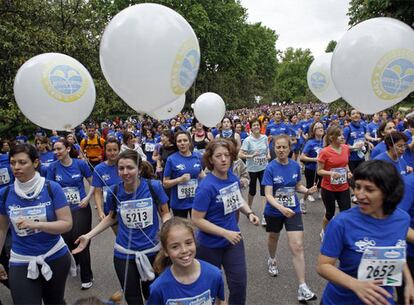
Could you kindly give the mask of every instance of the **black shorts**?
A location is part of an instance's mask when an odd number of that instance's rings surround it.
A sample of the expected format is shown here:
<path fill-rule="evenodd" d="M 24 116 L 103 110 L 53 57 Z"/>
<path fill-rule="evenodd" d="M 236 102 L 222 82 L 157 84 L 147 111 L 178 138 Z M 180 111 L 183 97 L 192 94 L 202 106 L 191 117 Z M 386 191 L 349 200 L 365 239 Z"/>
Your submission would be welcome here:
<path fill-rule="evenodd" d="M 302 217 L 301 213 L 296 213 L 293 217 L 289 218 L 282 216 L 284 217 L 266 216 L 265 214 L 266 226 L 266 232 L 280 233 L 283 227 L 283 225 L 285 225 L 286 231 L 303 231 L 304 229 L 303 224 Z"/>

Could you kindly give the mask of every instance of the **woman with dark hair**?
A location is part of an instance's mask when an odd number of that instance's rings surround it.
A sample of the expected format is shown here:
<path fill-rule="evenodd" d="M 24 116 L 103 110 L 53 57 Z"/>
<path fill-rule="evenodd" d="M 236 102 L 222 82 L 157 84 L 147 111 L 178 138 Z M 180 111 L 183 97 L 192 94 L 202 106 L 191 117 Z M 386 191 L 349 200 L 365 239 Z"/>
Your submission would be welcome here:
<path fill-rule="evenodd" d="M 65 194 L 71 210 L 73 225 L 72 230 L 64 234 L 63 237 L 68 246 L 71 250 L 75 247 L 74 242 L 80 235 L 84 234 L 90 230 L 92 225 L 92 213 L 89 201 L 94 191 L 92 184 L 92 173 L 90 168 L 85 161 L 72 156 L 77 155 L 76 151 L 70 143 L 65 138 L 61 138 L 55 142 L 53 149 L 58 161 L 53 162 L 48 168 L 47 179 L 57 182 L 62 188 Z M 89 247 L 86 252 L 75 256 L 75 260 L 80 267 L 81 289 L 88 289 L 92 287 L 93 283 L 93 275 L 91 267 L 91 261 Z M 90 188 L 88 194 L 85 193 L 84 178 L 88 181 Z"/>
<path fill-rule="evenodd" d="M 335 214 L 335 202 L 337 202 L 341 212 L 350 208 L 351 204 L 349 186 L 348 181 L 352 176 L 348 165 L 350 152 L 349 146 L 344 143 L 344 138 L 342 129 L 338 126 L 333 126 L 329 128 L 325 137 L 326 145 L 319 153 L 317 161 L 317 175 L 322 176 L 321 189 L 321 195 L 325 208 L 325 214 L 322 221 L 322 230 L 320 234 L 321 238 L 323 237 L 326 226 Z"/>
<path fill-rule="evenodd" d="M 100 221 L 102 221 L 107 214 L 109 213 L 109 209 L 108 205 L 105 205 L 107 196 L 110 186 L 117 184 L 121 181 L 117 171 L 116 162 L 118 156 L 120 152 L 120 144 L 115 137 L 109 137 L 106 141 L 104 145 L 104 149 L 105 157 L 106 161 L 102 162 L 96 166 L 94 171 L 92 179 L 92 186 L 95 186 L 94 192 L 94 196 L 95 202 L 97 209 L 97 213 Z"/>
<path fill-rule="evenodd" d="M 219 138 L 225 138 L 232 139 L 235 141 L 236 145 L 236 149 L 239 150 L 241 146 L 241 140 L 240 135 L 234 132 L 233 124 L 231 119 L 230 118 L 225 116 L 221 121 L 221 128 L 219 133 L 216 137 L 216 139 Z"/>
<path fill-rule="evenodd" d="M 164 172 L 163 185 L 166 188 L 171 190 L 170 202 L 170 206 L 175 216 L 186 218 L 190 215 L 196 188 L 197 188 L 199 179 L 203 179 L 205 175 L 203 171 L 200 156 L 200 155 L 191 151 L 191 137 L 189 133 L 185 131 L 178 131 L 175 135 L 175 144 L 179 151 L 167 157 L 167 160 Z"/>
<path fill-rule="evenodd" d="M 151 265 L 160 248 L 158 238 L 159 226 L 159 215 L 164 223 L 170 216 L 167 203 L 168 199 L 159 180 L 148 180 L 140 176 L 141 168 L 141 159 L 138 153 L 132 150 L 127 150 L 119 154 L 117 161 L 118 174 L 122 181 L 118 184 L 112 186 L 107 198 L 110 208 L 109 214 L 94 228 L 89 232 L 81 236 L 75 241 L 79 245 L 72 253 L 82 253 L 88 246 L 91 239 L 113 225 L 118 222 L 118 231 L 116 237 L 114 253 L 114 264 L 116 273 L 128 304 L 144 304 L 143 296 L 148 299 L 150 285 L 155 276 Z"/>
<path fill-rule="evenodd" d="M 206 147 L 209 142 L 213 140 L 213 135 L 209 132 L 207 128 L 200 123 L 196 118 L 194 118 L 192 124 L 192 143 L 195 151 L 197 151 L 202 155 L 204 154 L 205 150 Z"/>
<path fill-rule="evenodd" d="M 36 170 L 40 163 L 39 157 L 35 148 L 28 144 L 20 144 L 10 150 L 10 164 L 16 179 L 14 183 L 2 189 L 0 193 L 0 249 L 2 249 L 5 237 L 10 223 L 12 234 L 12 245 L 9 275 L 9 282 L 14 304 L 45 304 L 65 304 L 64 297 L 66 280 L 71 264 L 71 257 L 67 247 L 60 234 L 64 233 L 70 230 L 72 226 L 71 214 L 64 194 L 60 186 L 56 182 L 45 180 Z M 0 278 L 5 279 L 4 267 L 0 264 Z M 41 270 L 39 273 L 39 265 L 41 265 Z"/>
<path fill-rule="evenodd" d="M 374 160 L 383 160 L 390 163 L 394 165 L 398 172 L 403 176 L 413 171 L 413 168 L 408 166 L 407 162 L 403 158 L 404 153 L 407 147 L 407 143 L 408 139 L 404 133 L 395 131 L 387 135 L 386 135 L 384 140 L 387 150 L 387 151 L 380 154 L 375 157 Z"/>
<path fill-rule="evenodd" d="M 237 158 L 237 151 L 233 143 L 228 139 L 215 139 L 207 145 L 206 151 L 203 157 L 207 168 L 211 171 L 200 183 L 197 189 L 192 209 L 192 220 L 199 230 L 198 239 L 197 257 L 210 263 L 219 268 L 223 266 L 226 276 L 229 289 L 229 304 L 245 304 L 246 300 L 247 275 L 244 245 L 236 217 L 236 213 L 239 209 L 253 225 L 259 225 L 259 219 L 244 201 L 240 191 L 240 180 L 230 169 L 233 163 Z"/>
<path fill-rule="evenodd" d="M 394 304 L 393 295 L 393 286 L 401 286 L 403 277 L 405 284 L 405 304 L 409 304 L 414 301 L 414 293 L 413 280 L 406 264 L 406 245 L 405 241 L 410 223 L 410 219 L 407 213 L 397 208 L 398 203 L 402 199 L 404 188 L 401 176 L 392 164 L 381 160 L 365 161 L 355 169 L 353 178 L 355 186 L 354 191 L 357 200 L 358 206 L 339 214 L 328 225 L 321 248 L 321 252 L 319 256 L 317 270 L 320 275 L 329 281 L 322 296 L 322 304 Z M 339 259 L 339 267 L 336 266 Z"/>
<path fill-rule="evenodd" d="M 130 150 L 132 150 L 137 151 L 137 152 L 141 157 L 143 160 L 147 160 L 147 158 L 139 144 L 137 143 L 135 135 L 131 132 L 124 132 L 123 135 L 123 144 L 121 145 L 120 152 L 122 152 L 129 149 Z"/>
<path fill-rule="evenodd" d="M 174 136 L 174 132 L 170 130 L 166 129 L 164 129 L 161 133 L 161 145 L 158 152 L 154 151 L 154 154 L 156 158 L 157 162 L 156 172 L 160 178 L 162 178 L 166 162 L 168 157 L 174 153 L 177 152 L 177 148 L 175 144 Z"/>
<path fill-rule="evenodd" d="M 50 149 L 50 141 L 48 137 L 39 137 L 35 139 L 35 145 L 38 152 L 41 163 L 41 164 L 47 167 L 54 161 L 56 160 L 56 156 L 55 155 Z"/>
<path fill-rule="evenodd" d="M 155 169 L 156 166 L 156 162 L 153 158 L 153 153 L 154 153 L 157 142 L 154 136 L 154 131 L 150 128 L 146 128 L 144 129 L 143 130 L 143 134 L 144 136 L 142 142 L 142 148 L 145 154 L 147 159 Z"/>

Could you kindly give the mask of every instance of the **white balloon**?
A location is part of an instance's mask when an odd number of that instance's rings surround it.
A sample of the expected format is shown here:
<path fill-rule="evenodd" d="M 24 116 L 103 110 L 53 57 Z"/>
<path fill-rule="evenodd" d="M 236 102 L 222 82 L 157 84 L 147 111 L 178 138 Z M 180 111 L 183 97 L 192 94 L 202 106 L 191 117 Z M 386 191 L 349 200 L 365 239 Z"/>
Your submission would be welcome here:
<path fill-rule="evenodd" d="M 194 103 L 192 103 L 191 106 L 192 109 L 194 109 Z"/>
<path fill-rule="evenodd" d="M 123 10 L 114 17 L 105 29 L 100 46 L 100 62 L 103 73 L 110 86 L 128 105 L 138 112 L 151 112 L 175 100 L 186 92 L 191 86 L 197 75 L 200 59 L 200 52 L 197 38 L 192 28 L 183 17 L 171 9 L 158 4 L 146 3 L 131 6 Z"/>
<path fill-rule="evenodd" d="M 326 53 L 314 59 L 314 60 L 309 67 L 307 74 L 307 81 L 309 88 L 314 95 L 321 101 L 325 103 L 330 103 L 334 101 L 340 97 L 332 81 L 331 74 L 331 65 L 332 53 Z"/>
<path fill-rule="evenodd" d="M 209 127 L 213 127 L 222 120 L 223 116 L 224 118 L 226 108 L 223 100 L 217 93 L 208 92 L 199 96 L 196 100 L 194 104 L 194 114 L 197 119 L 201 123 L 205 126 Z"/>
<path fill-rule="evenodd" d="M 83 122 L 91 113 L 95 103 L 95 99 L 96 95 L 93 80 L 88 71 L 82 64 L 72 57 L 58 53 L 46 53 L 36 56 L 28 60 L 19 68 L 14 81 L 14 95 L 18 106 L 24 115 L 35 124 L 47 129 L 56 130 L 67 130 L 75 127 Z"/>
<path fill-rule="evenodd" d="M 341 96 L 351 105 L 363 113 L 370 114 L 383 110 L 403 100 L 414 88 L 414 32 L 409 26 L 402 22 L 391 18 L 381 17 L 367 20 L 358 24 L 349 30 L 338 43 L 333 53 L 331 65 L 331 75 L 336 88 Z"/>
<path fill-rule="evenodd" d="M 185 94 L 183 94 L 183 95 L 173 102 L 161 107 L 161 108 L 157 109 L 147 114 L 158 120 L 166 120 L 174 117 L 181 112 L 185 104 Z"/>

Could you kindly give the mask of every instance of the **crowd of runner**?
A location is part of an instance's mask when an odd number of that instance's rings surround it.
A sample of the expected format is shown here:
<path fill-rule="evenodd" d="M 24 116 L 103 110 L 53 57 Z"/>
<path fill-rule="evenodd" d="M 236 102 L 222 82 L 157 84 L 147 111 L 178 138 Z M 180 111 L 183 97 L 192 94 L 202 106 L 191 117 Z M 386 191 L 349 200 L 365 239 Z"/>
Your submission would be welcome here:
<path fill-rule="evenodd" d="M 370 116 L 363 116 L 357 110 L 332 112 L 326 104 L 287 104 L 229 111 L 215 128 L 207 128 L 189 113 L 183 113 L 172 119 L 160 122 L 146 116 L 87 123 L 69 132 L 48 134 L 39 128 L 34 135 L 18 135 L 13 139 L 1 139 L 0 169 L 0 281 L 10 289 L 14 304 L 63 304 L 67 274 L 80 272 L 81 290 L 93 287 L 93 273 L 89 248 L 92 238 L 110 227 L 116 236 L 113 261 L 123 297 L 130 304 L 246 304 L 247 270 L 244 243 L 238 224 L 240 214 L 244 214 L 252 225 L 262 225 L 266 228 L 268 253 L 267 262 L 269 276 L 277 276 L 279 260 L 276 256 L 280 231 L 285 228 L 298 284 L 298 301 L 305 302 L 318 298 L 305 281 L 304 235 L 303 216 L 307 211 L 307 204 L 321 198 L 326 211 L 321 222 L 321 250 L 317 266 L 317 272 L 329 282 L 321 298 L 321 304 L 393 304 L 393 287 L 396 287 L 399 305 L 414 301 L 414 288 L 411 274 L 414 270 L 414 239 L 410 226 L 414 228 L 414 141 L 414 118 L 384 111 Z M 98 226 L 92 227 L 92 197 L 99 220 Z M 252 206 L 255 196 L 260 204 L 258 216 L 253 212 Z M 225 274 L 229 293 L 226 299 L 221 268 Z"/>

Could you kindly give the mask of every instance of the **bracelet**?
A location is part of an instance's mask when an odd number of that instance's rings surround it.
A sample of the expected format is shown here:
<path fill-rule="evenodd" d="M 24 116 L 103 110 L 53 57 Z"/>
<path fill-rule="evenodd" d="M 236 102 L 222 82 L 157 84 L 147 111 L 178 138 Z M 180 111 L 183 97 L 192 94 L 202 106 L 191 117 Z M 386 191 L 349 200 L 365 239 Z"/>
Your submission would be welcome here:
<path fill-rule="evenodd" d="M 252 211 L 248 213 L 247 212 L 246 216 L 249 220 L 249 217 L 251 214 L 256 215 L 253 211 Z"/>

